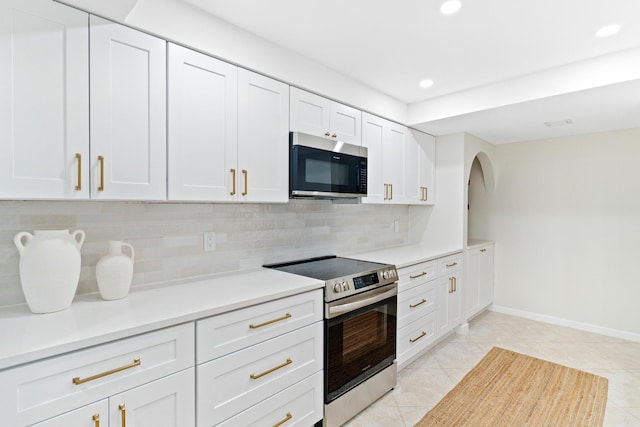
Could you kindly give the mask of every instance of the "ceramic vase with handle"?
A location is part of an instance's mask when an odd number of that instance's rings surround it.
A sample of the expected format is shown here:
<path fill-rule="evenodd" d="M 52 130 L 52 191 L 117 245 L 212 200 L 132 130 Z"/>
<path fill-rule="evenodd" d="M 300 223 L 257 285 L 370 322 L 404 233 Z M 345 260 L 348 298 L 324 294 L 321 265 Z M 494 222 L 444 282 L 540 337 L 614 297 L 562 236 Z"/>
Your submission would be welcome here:
<path fill-rule="evenodd" d="M 123 298 L 128 295 L 132 279 L 134 260 L 134 249 L 130 244 L 120 241 L 109 241 L 109 253 L 100 259 L 96 266 L 96 276 L 100 293 L 103 299 L 108 300 L 114 300 Z M 130 255 L 128 255 L 122 250 L 126 248 L 130 251 Z"/>
<path fill-rule="evenodd" d="M 70 233 L 69 230 L 36 230 L 33 235 L 28 232 L 20 232 L 15 235 L 14 242 L 20 255 L 19 267 L 21 284 L 29 309 L 34 313 L 48 313 L 64 310 L 70 306 L 78 286 L 81 264 L 81 248 L 85 238 L 85 233 L 81 230 L 77 230 Z"/>

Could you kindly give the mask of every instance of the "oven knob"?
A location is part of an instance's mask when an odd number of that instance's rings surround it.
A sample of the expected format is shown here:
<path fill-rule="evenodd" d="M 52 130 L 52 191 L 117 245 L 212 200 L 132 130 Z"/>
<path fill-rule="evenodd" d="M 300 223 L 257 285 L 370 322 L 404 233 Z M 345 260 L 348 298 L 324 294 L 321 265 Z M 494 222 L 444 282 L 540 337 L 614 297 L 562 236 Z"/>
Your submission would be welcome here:
<path fill-rule="evenodd" d="M 349 286 L 348 282 L 344 281 L 342 283 L 342 290 L 345 291 L 349 290 Z"/>
<path fill-rule="evenodd" d="M 389 272 L 387 271 L 383 271 L 382 274 L 383 279 L 388 279 L 389 277 Z"/>
<path fill-rule="evenodd" d="M 340 293 L 342 290 L 341 285 L 339 283 L 335 283 L 333 289 L 335 293 Z"/>

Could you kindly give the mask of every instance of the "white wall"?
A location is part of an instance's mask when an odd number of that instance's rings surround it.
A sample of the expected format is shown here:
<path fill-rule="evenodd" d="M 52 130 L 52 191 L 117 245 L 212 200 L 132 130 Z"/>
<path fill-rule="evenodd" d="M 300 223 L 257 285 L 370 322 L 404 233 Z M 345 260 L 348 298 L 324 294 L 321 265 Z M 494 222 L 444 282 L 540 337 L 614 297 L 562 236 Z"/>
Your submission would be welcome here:
<path fill-rule="evenodd" d="M 411 242 L 429 248 L 446 250 L 463 249 L 463 228 L 465 197 L 464 190 L 465 186 L 464 157 L 464 134 L 455 134 L 436 138 L 436 186 L 435 205 L 427 207 L 417 206 L 410 206 Z"/>
<path fill-rule="evenodd" d="M 495 159 L 498 172 L 491 232 L 496 241 L 495 304 L 515 312 L 532 313 L 554 319 L 563 319 L 574 324 L 591 325 L 593 330 L 611 329 L 640 335 L 640 287 L 637 269 L 640 252 L 640 181 L 638 174 L 640 155 L 640 128 L 611 132 L 495 146 Z"/>

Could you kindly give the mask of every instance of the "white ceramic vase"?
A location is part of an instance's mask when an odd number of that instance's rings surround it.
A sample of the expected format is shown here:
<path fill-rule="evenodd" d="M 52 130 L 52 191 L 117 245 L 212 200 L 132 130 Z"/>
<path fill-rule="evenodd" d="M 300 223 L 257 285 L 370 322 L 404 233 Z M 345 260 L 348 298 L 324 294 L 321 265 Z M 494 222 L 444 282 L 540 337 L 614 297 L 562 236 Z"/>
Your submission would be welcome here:
<path fill-rule="evenodd" d="M 19 267 L 21 284 L 29 309 L 34 313 L 47 313 L 59 311 L 66 309 L 70 306 L 78 286 L 81 264 L 81 254 L 80 250 L 85 238 L 85 233 L 81 230 L 76 230 L 71 233 L 67 230 L 36 230 L 33 235 L 28 232 L 20 232 L 15 235 L 14 242 L 20 255 Z"/>
<path fill-rule="evenodd" d="M 108 300 L 114 300 L 123 298 L 128 295 L 133 275 L 134 255 L 134 249 L 130 244 L 120 241 L 109 241 L 109 253 L 100 259 L 96 266 L 96 276 L 100 293 L 103 299 Z M 123 252 L 124 248 L 128 248 L 130 252 L 130 257 Z"/>

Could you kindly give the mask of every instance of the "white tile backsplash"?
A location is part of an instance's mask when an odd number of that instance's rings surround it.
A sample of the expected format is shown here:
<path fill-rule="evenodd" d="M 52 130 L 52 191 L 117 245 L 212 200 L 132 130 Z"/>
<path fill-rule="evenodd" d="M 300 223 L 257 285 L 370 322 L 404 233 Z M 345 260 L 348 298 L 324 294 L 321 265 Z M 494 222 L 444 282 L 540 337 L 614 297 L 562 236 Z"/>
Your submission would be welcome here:
<path fill-rule="evenodd" d="M 250 269 L 268 263 L 329 254 L 342 254 L 408 244 L 408 206 L 392 205 L 333 204 L 329 201 L 293 200 L 286 204 L 194 204 L 90 201 L 82 202 L 0 201 L 0 306 L 24 303 L 19 278 L 19 256 L 12 237 L 19 231 L 32 231 L 36 229 L 83 229 L 87 235 L 82 250 L 82 269 L 77 293 L 96 292 L 95 264 L 108 250 L 108 240 L 124 240 L 135 247 L 135 261 L 133 286 L 137 286 L 228 271 Z M 215 231 L 217 251 L 203 252 L 203 235 L 205 231 Z M 394 232 L 393 223 L 396 219 L 400 224 L 400 232 Z"/>

